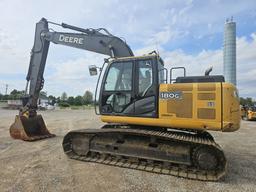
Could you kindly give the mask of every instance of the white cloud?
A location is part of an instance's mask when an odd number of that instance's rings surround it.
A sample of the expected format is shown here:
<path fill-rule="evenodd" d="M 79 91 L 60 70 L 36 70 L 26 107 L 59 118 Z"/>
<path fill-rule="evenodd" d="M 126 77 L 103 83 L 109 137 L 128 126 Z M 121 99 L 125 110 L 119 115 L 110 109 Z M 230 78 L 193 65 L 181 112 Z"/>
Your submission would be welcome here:
<path fill-rule="evenodd" d="M 95 65 L 101 67 L 103 63 L 104 56 L 99 55 L 95 54 L 86 53 L 83 57 L 58 63 L 51 63 L 48 67 L 48 71 L 50 71 L 50 75 L 45 74 L 45 85 L 44 89 L 49 90 L 48 94 L 59 95 L 64 91 L 68 93 L 69 95 L 73 95 L 84 94 L 85 90 L 95 91 L 95 89 L 97 78 L 96 76 L 90 76 L 89 73 L 89 68 L 88 70 L 89 65 Z"/>
<path fill-rule="evenodd" d="M 167 51 L 162 49 L 162 55 L 168 68 L 175 66 L 183 66 L 187 68 L 188 75 L 203 75 L 205 70 L 209 67 L 213 65 L 213 70 L 212 74 L 223 74 L 223 56 L 222 49 L 214 50 L 215 51 L 209 50 L 204 50 L 197 54 L 193 55 L 187 54 L 181 50 Z M 256 68 L 255 70 L 256 62 L 256 33 L 251 34 L 252 40 L 249 40 L 244 37 L 237 38 L 237 80 L 238 88 L 240 92 L 241 96 L 248 97 L 252 97 L 256 99 L 256 90 L 255 86 L 256 78 Z"/>
<path fill-rule="evenodd" d="M 220 48 L 216 50 L 203 50 L 196 54 L 188 54 L 179 48 L 168 50 L 166 46 L 171 45 L 175 47 L 175 42 L 180 41 L 191 35 L 202 39 L 206 36 L 222 33 L 224 20 L 232 15 L 237 19 L 238 23 L 247 19 L 239 19 L 248 14 L 250 18 L 255 18 L 255 4 L 254 0 L 245 2 L 241 1 L 234 3 L 231 1 L 189 1 L 171 0 L 153 1 L 144 0 L 124 1 L 115 0 L 109 1 L 102 0 L 94 1 L 85 1 L 81 0 L 71 1 L 52 1 L 48 0 L 42 1 L 37 1 L 29 0 L 25 1 L 13 0 L 2 0 L 0 3 L 1 14 L 0 21 L 0 83 L 4 84 L 7 83 L 12 84 L 14 88 L 22 89 L 25 84 L 25 77 L 29 63 L 30 51 L 33 44 L 35 23 L 42 17 L 58 22 L 63 22 L 86 28 L 94 28 L 105 27 L 113 34 L 124 37 L 136 54 L 144 54 L 157 49 L 161 54 L 168 66 L 183 65 L 187 67 L 188 74 L 193 75 L 203 74 L 206 68 L 213 65 L 214 69 L 213 73 L 222 73 L 222 51 Z M 79 52 L 71 48 L 69 49 L 51 45 L 49 53 L 45 76 L 45 90 L 53 94 L 61 94 L 61 92 L 71 90 L 69 94 L 82 94 L 84 89 L 88 89 L 93 90 L 96 79 L 92 79 L 88 77 L 88 64 L 101 64 L 103 60 L 102 56 L 91 53 Z M 254 68 L 256 59 L 255 54 L 256 35 L 253 34 L 250 41 L 247 37 L 242 37 L 237 39 L 237 56 L 238 76 L 240 92 L 242 94 L 256 97 L 256 92 L 251 82 L 255 81 L 255 73 Z M 23 79 L 9 79 L 16 74 L 25 76 Z M 55 30 L 64 31 L 60 27 Z M 4 92 L 1 88 L 0 92 Z"/>

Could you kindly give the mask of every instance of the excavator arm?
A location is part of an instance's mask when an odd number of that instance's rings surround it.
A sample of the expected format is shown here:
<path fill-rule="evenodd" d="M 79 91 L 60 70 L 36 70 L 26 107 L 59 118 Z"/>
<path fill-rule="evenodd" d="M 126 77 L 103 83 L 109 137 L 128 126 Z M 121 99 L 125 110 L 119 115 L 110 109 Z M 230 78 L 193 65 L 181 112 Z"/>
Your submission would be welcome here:
<path fill-rule="evenodd" d="M 44 80 L 43 76 L 50 43 L 50 42 L 84 50 L 90 51 L 101 54 L 107 55 L 111 57 L 124 57 L 133 56 L 133 53 L 129 46 L 120 38 L 113 35 L 103 28 L 97 29 L 85 29 L 63 23 L 59 24 L 48 21 L 43 17 L 36 25 L 34 44 L 32 49 L 28 73 L 26 78 L 27 82 L 25 91 L 25 95 L 23 99 L 23 105 L 18 116 L 16 116 L 15 122 L 11 126 L 10 133 L 13 138 L 27 140 L 34 140 L 41 139 L 43 135 L 51 135 L 48 131 L 41 116 L 37 115 L 37 106 L 40 90 L 42 90 L 44 84 Z M 50 24 L 57 25 L 67 29 L 76 31 L 76 33 L 61 32 L 51 31 L 48 26 Z"/>
<path fill-rule="evenodd" d="M 29 85 L 29 96 L 28 103 L 31 108 L 37 108 L 37 102 L 39 95 L 39 93 L 43 86 L 44 81 L 43 76 L 50 42 L 76 48 L 111 56 L 109 57 L 120 57 L 133 56 L 133 53 L 129 46 L 121 39 L 111 34 L 105 29 L 85 29 L 77 27 L 62 23 L 60 26 L 73 30 L 81 32 L 82 33 L 75 33 L 53 32 L 49 31 L 48 23 L 52 23 L 43 18 L 36 24 L 36 27 L 34 45 L 32 49 L 30 63 L 28 73 L 26 79 Z M 101 31 L 105 31 L 104 35 Z"/>

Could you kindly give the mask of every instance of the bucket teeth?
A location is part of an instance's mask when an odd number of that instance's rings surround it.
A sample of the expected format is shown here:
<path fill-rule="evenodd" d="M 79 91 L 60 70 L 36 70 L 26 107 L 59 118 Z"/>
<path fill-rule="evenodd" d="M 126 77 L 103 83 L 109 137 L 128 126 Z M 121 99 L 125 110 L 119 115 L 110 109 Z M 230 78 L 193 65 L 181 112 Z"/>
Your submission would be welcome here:
<path fill-rule="evenodd" d="M 41 115 L 37 115 L 34 117 L 29 117 L 16 115 L 15 120 L 15 121 L 10 127 L 10 134 L 12 138 L 16 139 L 20 139 L 26 141 L 33 141 L 47 138 L 52 137 L 56 136 L 55 135 L 50 133 L 46 127 L 43 119 Z"/>

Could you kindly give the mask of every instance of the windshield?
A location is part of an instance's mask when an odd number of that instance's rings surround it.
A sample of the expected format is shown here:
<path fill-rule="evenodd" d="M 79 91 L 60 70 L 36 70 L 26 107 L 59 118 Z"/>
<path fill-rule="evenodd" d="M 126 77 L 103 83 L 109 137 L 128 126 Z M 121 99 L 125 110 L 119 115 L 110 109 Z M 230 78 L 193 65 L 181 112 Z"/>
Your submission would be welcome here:
<path fill-rule="evenodd" d="M 104 89 L 106 90 L 104 91 L 130 91 L 132 88 L 132 62 L 114 62 L 116 63 L 112 63 L 107 76 Z"/>

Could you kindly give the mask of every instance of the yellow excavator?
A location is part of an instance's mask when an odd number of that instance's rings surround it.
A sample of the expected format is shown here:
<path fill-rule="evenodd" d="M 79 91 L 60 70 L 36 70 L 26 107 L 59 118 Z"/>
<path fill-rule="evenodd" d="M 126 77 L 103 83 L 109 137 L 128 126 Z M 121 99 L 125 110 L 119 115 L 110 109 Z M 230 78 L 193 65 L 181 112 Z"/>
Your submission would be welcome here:
<path fill-rule="evenodd" d="M 141 56 L 134 56 L 132 51 L 124 40 L 113 35 L 105 29 L 85 29 L 63 23 L 59 24 L 42 19 L 36 25 L 35 37 L 27 78 L 26 93 L 23 98 L 23 105 L 10 128 L 10 134 L 13 138 L 29 141 L 53 137 L 46 127 L 41 115 L 37 115 L 37 100 L 44 81 L 43 75 L 50 42 L 107 55 L 109 56 L 100 67 L 95 96 L 98 106 L 96 112 L 106 124 L 100 128 L 96 127 L 91 129 L 75 130 L 66 134 L 62 143 L 64 151 L 69 158 L 89 162 L 93 162 L 163 174 L 173 175 L 193 179 L 208 181 L 217 181 L 226 174 L 226 158 L 221 148 L 208 131 L 231 132 L 238 130 L 240 126 L 239 98 L 235 86 L 224 81 L 224 77 L 220 75 L 209 75 L 210 69 L 202 76 L 186 76 L 186 71 L 184 67 L 173 68 L 168 71 L 164 66 L 164 62 L 156 52 Z M 49 24 L 58 26 L 75 31 L 76 33 L 50 31 L 48 27 Z M 97 75 L 99 68 L 93 65 L 88 67 L 91 75 Z M 184 76 L 173 78 L 173 70 L 183 70 Z"/>
<path fill-rule="evenodd" d="M 241 112 L 240 110 L 241 114 L 241 118 L 246 121 L 256 120 L 256 107 L 254 106 L 241 106 Z"/>

